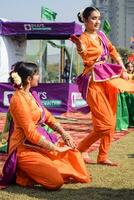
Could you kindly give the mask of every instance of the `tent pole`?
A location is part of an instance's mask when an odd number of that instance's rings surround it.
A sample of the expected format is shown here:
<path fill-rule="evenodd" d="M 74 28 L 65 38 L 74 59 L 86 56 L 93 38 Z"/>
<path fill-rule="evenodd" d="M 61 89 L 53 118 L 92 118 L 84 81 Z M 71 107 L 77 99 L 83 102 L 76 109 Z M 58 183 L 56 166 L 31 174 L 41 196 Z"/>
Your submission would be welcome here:
<path fill-rule="evenodd" d="M 40 40 L 40 46 L 39 55 L 40 53 L 39 58 L 39 66 L 40 80 L 40 84 L 42 81 L 42 40 Z"/>
<path fill-rule="evenodd" d="M 60 60 L 60 76 L 59 74 L 60 78 L 60 83 L 63 83 L 62 75 L 64 70 L 65 56 L 65 46 L 64 48 L 65 44 L 65 40 L 61 40 L 61 45 L 63 45 L 63 47 L 61 47 Z"/>
<path fill-rule="evenodd" d="M 69 83 L 73 82 L 72 81 L 71 79 L 72 73 L 72 67 L 73 63 L 74 49 L 74 44 L 72 43 L 71 57 L 70 70 L 69 79 Z"/>
<path fill-rule="evenodd" d="M 48 44 L 47 46 L 47 40 L 45 44 L 43 40 L 43 49 L 42 62 L 42 77 L 43 83 L 45 81 L 46 83 L 47 79 L 47 52 L 48 46 L 47 48 Z"/>

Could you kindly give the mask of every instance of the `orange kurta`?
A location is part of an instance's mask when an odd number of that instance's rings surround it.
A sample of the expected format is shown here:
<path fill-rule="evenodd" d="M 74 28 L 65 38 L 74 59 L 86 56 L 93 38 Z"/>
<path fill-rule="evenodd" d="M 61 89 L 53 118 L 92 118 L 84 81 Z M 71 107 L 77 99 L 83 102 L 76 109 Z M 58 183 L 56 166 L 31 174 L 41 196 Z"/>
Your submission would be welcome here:
<path fill-rule="evenodd" d="M 100 162 L 107 160 L 107 156 L 109 147 L 112 140 L 113 134 L 115 129 L 115 125 L 116 105 L 117 101 L 116 98 L 118 90 L 115 88 L 120 88 L 121 83 L 124 84 L 123 87 L 124 88 L 126 87 L 128 91 L 134 91 L 134 84 L 130 85 L 124 80 L 120 78 L 115 78 L 108 81 L 98 82 L 94 82 L 92 77 L 88 86 L 87 95 L 87 99 L 86 99 L 92 113 L 93 125 L 93 132 L 88 135 L 87 137 L 82 140 L 78 146 L 78 149 L 82 152 L 86 150 L 88 148 L 95 142 L 99 139 L 101 140 L 97 161 Z M 101 55 L 103 51 L 102 45 L 101 44 L 101 40 L 102 40 L 99 35 L 97 40 L 93 40 L 87 32 L 84 32 L 80 37 L 84 51 L 81 52 L 80 55 L 82 57 L 83 61 L 85 67 L 83 71 L 83 75 L 84 75 L 90 72 L 91 76 L 92 76 L 92 70 L 93 66 Z M 114 46 L 111 43 L 107 37 L 107 41 L 110 57 L 115 61 L 117 61 L 120 57 Z"/>
<path fill-rule="evenodd" d="M 93 66 L 100 56 L 103 50 L 102 45 L 100 45 L 100 41 L 94 40 L 91 38 L 87 32 L 83 32 L 83 33 L 80 37 L 80 39 L 82 43 L 84 50 L 83 52 L 79 53 L 82 59 L 83 59 L 83 63 L 85 67 L 83 71 L 83 74 L 86 74 L 92 70 Z M 113 85 L 115 88 L 126 91 L 134 93 L 134 84 L 133 84 L 129 82 L 129 85 L 127 81 L 121 78 L 114 78 L 110 80 L 109 79 L 109 84 Z M 109 39 L 107 37 L 107 41 L 110 57 L 116 62 L 120 57 L 120 56 L 113 45 L 111 43 Z M 100 37 L 99 35 L 100 40 L 102 40 Z"/>
<path fill-rule="evenodd" d="M 10 106 L 10 112 L 13 118 L 14 124 L 14 130 L 10 140 L 9 150 L 10 152 L 17 147 L 17 173 L 16 182 L 21 185 L 24 186 L 30 185 L 34 183 L 43 185 L 45 188 L 52 189 L 57 189 L 61 187 L 63 183 L 68 182 L 71 178 L 76 182 L 82 182 L 80 183 L 89 182 L 91 179 L 88 174 L 83 161 L 79 152 L 76 149 L 75 151 L 71 150 L 63 153 L 59 153 L 54 151 L 49 152 L 41 147 L 37 149 L 33 147 L 29 147 L 23 144 L 24 139 L 28 140 L 34 144 L 38 144 L 41 136 L 40 135 L 36 128 L 41 116 L 41 111 L 40 109 L 34 100 L 32 100 L 28 94 L 21 90 L 17 90 L 11 99 Z M 45 123 L 51 127 L 56 123 L 56 120 L 50 113 L 46 108 L 45 110 L 46 116 Z"/>
<path fill-rule="evenodd" d="M 80 37 L 80 39 L 82 43 L 82 45 L 84 49 L 84 51 L 80 53 L 80 57 L 81 56 L 83 60 L 84 66 L 87 66 L 84 69 L 84 74 L 89 72 L 92 68 L 93 66 L 100 56 L 103 50 L 102 45 L 100 45 L 100 42 L 98 38 L 98 40 L 94 39 L 93 40 L 87 32 L 83 32 L 83 33 Z M 117 52 L 115 48 L 108 39 L 107 37 L 108 48 L 109 46 L 109 52 L 112 59 L 116 61 L 116 60 L 120 58 L 120 56 Z M 100 36 L 98 36 L 100 39 L 101 40 Z"/>

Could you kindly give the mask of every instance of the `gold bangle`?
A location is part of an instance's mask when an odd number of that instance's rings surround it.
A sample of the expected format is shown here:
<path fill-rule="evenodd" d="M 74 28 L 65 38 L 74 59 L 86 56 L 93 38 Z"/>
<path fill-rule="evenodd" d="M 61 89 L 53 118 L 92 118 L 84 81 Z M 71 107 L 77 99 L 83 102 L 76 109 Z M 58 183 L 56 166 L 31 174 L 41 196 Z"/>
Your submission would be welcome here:
<path fill-rule="evenodd" d="M 57 123 L 53 125 L 53 130 L 57 132 L 61 130 L 62 127 L 60 123 Z"/>
<path fill-rule="evenodd" d="M 45 148 L 50 151 L 54 150 L 55 149 L 55 145 L 52 143 L 46 140 L 47 139 L 43 136 L 41 136 L 40 141 L 39 140 L 38 145 Z"/>
<path fill-rule="evenodd" d="M 47 150 L 51 151 L 55 150 L 55 148 L 54 144 L 48 141 L 45 146 L 46 146 Z"/>
<path fill-rule="evenodd" d="M 63 132 L 62 135 L 63 140 L 65 141 L 69 140 L 70 136 L 70 135 L 65 132 Z"/>

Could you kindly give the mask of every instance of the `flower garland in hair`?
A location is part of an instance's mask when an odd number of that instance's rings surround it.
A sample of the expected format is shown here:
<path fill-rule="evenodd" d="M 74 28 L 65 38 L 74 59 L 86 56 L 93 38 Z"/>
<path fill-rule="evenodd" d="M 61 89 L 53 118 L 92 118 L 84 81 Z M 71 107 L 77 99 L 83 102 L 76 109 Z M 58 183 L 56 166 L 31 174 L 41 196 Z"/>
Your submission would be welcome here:
<path fill-rule="evenodd" d="M 83 15 L 84 9 L 82 9 L 79 13 L 80 19 L 81 17 L 82 22 L 84 22 L 84 18 Z"/>
<path fill-rule="evenodd" d="M 14 87 L 21 88 L 22 88 L 22 82 L 21 78 L 17 72 L 13 71 L 12 73 L 11 71 L 11 78 L 13 79 L 14 83 Z"/>

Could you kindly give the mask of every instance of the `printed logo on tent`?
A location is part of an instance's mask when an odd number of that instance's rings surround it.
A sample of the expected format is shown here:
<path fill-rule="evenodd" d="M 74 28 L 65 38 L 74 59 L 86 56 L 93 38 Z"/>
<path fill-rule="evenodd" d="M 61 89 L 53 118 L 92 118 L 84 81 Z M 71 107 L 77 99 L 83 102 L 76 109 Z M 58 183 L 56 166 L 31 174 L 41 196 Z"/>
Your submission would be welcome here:
<path fill-rule="evenodd" d="M 38 92 L 38 94 L 41 100 L 43 105 L 48 108 L 56 107 L 60 107 L 62 103 L 62 101 L 57 99 L 50 99 L 46 96 L 48 96 L 47 93 L 48 92 Z"/>
<path fill-rule="evenodd" d="M 83 107 L 87 105 L 86 101 L 82 98 L 81 93 L 77 92 L 72 92 L 71 97 L 72 107 L 74 108 L 78 107 L 76 108 L 80 107 Z"/>
<path fill-rule="evenodd" d="M 24 24 L 24 30 L 27 31 L 36 31 L 41 30 L 46 31 L 50 31 L 53 29 L 51 27 L 47 27 L 43 24 Z"/>

